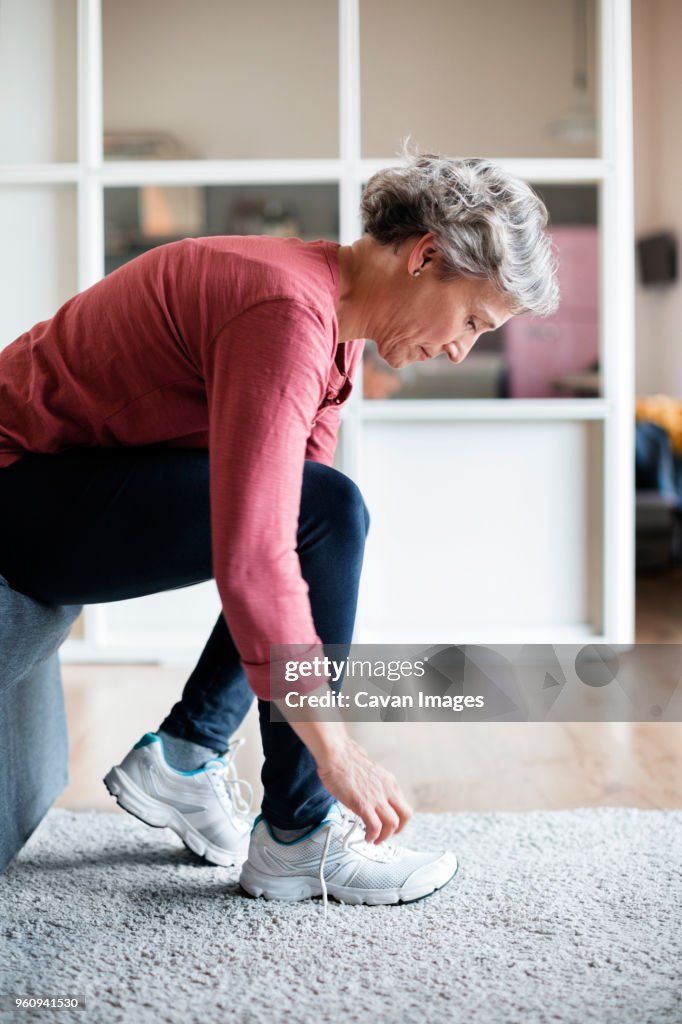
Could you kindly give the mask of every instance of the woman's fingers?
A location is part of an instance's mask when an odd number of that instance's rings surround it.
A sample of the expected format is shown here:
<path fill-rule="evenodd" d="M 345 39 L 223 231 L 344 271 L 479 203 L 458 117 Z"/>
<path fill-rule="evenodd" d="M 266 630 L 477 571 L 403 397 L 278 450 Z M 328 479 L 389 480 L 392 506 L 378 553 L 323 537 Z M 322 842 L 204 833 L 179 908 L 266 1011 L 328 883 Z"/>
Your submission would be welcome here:
<path fill-rule="evenodd" d="M 388 839 L 396 830 L 399 823 L 398 816 L 389 803 L 377 810 L 378 816 L 381 822 L 381 828 L 376 839 L 369 841 L 374 841 L 377 845 Z"/>
<path fill-rule="evenodd" d="M 412 814 L 412 810 L 405 798 L 397 782 L 389 790 L 386 802 L 377 812 L 382 822 L 382 830 L 375 842 L 379 843 L 384 841 L 392 835 L 401 831 L 409 820 Z"/>
<path fill-rule="evenodd" d="M 318 764 L 318 774 L 329 791 L 363 821 L 367 841 L 377 844 L 383 842 L 396 832 L 400 831 L 410 818 L 412 812 L 395 777 L 392 773 L 371 761 L 364 749 L 354 741 L 349 741 L 342 758 L 330 763 Z"/>
<path fill-rule="evenodd" d="M 396 814 L 398 821 L 395 831 L 397 833 L 401 832 L 412 816 L 412 809 L 407 803 L 402 794 L 399 794 L 391 798 L 391 804 Z"/>
<path fill-rule="evenodd" d="M 380 767 L 380 774 L 384 789 L 386 813 L 381 815 L 382 820 L 385 824 L 379 842 L 383 841 L 395 832 L 401 831 L 411 816 L 412 811 L 395 777 L 389 772 Z"/>
<path fill-rule="evenodd" d="M 357 807 L 350 807 L 361 819 L 365 826 L 365 838 L 370 842 L 377 844 L 384 841 L 394 830 L 398 822 L 398 816 L 386 799 L 383 794 L 376 793 L 373 800 L 367 800 L 358 803 Z"/>
<path fill-rule="evenodd" d="M 365 826 L 365 831 L 366 839 L 370 842 L 376 842 L 382 830 L 382 823 L 378 815 L 373 810 L 365 810 L 360 816 Z"/>

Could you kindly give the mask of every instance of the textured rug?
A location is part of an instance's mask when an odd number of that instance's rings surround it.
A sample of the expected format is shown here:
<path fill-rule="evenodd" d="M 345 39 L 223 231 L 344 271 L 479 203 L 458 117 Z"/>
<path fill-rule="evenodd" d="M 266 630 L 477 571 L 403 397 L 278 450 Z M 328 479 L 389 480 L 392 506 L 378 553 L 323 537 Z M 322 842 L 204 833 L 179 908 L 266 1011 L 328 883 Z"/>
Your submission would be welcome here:
<path fill-rule="evenodd" d="M 202 1024 L 212 1021 L 276 1024 L 281 1021 L 392 1024 L 576 1022 L 658 1024 L 682 1021 L 682 813 L 609 808 L 558 812 L 416 815 L 401 841 L 458 851 L 461 870 L 447 887 L 425 900 L 395 907 L 352 907 L 331 903 L 325 921 L 320 900 L 290 905 L 246 898 L 239 889 L 236 870 L 211 866 L 188 851 L 171 831 L 151 829 L 125 815 L 52 810 L 0 880 L 0 1020 Z M 7 1011 L 8 995 L 85 995 L 86 1010 Z"/>

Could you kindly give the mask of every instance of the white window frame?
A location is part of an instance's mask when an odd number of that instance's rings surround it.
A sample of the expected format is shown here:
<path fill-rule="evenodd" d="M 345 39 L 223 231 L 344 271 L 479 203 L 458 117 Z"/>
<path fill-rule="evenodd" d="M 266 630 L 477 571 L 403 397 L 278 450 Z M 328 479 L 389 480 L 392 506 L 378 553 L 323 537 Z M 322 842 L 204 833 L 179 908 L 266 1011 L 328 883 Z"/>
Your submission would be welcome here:
<path fill-rule="evenodd" d="M 409 419 L 494 421 L 597 421 L 603 425 L 604 451 L 603 498 L 602 635 L 590 637 L 593 642 L 630 644 L 634 638 L 634 289 L 631 41 L 630 0 L 600 0 L 598 41 L 600 71 L 601 157 L 593 159 L 498 159 L 501 165 L 529 182 L 594 183 L 600 195 L 600 292 L 602 397 L 594 399 L 364 401 L 358 385 L 344 413 L 340 466 L 362 486 L 362 436 L 364 424 L 377 420 L 402 422 Z M 101 0 L 78 0 L 78 159 L 76 163 L 0 166 L 0 185 L 76 185 L 78 197 L 78 287 L 83 290 L 104 276 L 104 187 L 111 185 L 170 184 L 335 183 L 339 189 L 340 241 L 347 245 L 360 235 L 359 204 L 362 184 L 372 172 L 395 161 L 361 158 L 360 57 L 360 0 L 339 0 L 339 159 L 267 160 L 103 161 Z M 120 660 L 153 657 L 148 650 L 111 651 L 106 642 L 106 606 L 94 605 L 85 607 L 85 639 L 69 639 L 63 649 L 64 660 Z"/>

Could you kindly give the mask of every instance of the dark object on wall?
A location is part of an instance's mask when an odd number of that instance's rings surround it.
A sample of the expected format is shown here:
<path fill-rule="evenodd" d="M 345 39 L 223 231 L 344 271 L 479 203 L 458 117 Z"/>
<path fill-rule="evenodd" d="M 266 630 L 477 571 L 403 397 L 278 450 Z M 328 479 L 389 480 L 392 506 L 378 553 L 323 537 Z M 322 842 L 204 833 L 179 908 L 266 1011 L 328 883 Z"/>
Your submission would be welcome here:
<path fill-rule="evenodd" d="M 637 243 L 641 280 L 643 284 L 659 284 L 677 281 L 677 245 L 675 237 L 672 233 L 667 232 L 641 238 Z"/>

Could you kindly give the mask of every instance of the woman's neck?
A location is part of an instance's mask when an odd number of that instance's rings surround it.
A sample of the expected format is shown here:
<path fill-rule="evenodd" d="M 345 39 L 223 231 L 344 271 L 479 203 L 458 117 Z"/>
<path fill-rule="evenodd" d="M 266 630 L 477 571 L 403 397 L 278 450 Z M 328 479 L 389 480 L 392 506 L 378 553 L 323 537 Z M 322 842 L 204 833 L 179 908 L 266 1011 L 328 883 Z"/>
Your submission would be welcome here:
<path fill-rule="evenodd" d="M 339 326 L 339 344 L 358 338 L 366 338 L 371 336 L 368 332 L 370 323 L 371 303 L 370 298 L 377 290 L 372 286 L 373 278 L 377 270 L 375 249 L 378 243 L 366 234 L 352 245 L 340 247 L 337 254 L 340 277 L 339 299 L 336 308 L 337 319 Z"/>

